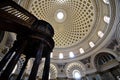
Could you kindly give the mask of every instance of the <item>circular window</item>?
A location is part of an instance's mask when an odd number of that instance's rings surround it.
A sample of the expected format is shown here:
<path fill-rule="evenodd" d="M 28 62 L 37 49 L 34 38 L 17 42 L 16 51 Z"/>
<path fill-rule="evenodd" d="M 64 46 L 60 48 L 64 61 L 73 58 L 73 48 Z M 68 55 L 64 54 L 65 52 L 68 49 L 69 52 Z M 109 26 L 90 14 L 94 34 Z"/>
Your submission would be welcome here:
<path fill-rule="evenodd" d="M 61 9 L 60 9 L 56 10 L 56 11 L 54 15 L 55 21 L 59 23 L 63 23 L 66 19 L 66 15 L 67 17 L 65 10 Z"/>
<path fill-rule="evenodd" d="M 64 18 L 64 16 L 63 12 L 58 12 L 57 14 L 57 18 L 60 20 Z"/>

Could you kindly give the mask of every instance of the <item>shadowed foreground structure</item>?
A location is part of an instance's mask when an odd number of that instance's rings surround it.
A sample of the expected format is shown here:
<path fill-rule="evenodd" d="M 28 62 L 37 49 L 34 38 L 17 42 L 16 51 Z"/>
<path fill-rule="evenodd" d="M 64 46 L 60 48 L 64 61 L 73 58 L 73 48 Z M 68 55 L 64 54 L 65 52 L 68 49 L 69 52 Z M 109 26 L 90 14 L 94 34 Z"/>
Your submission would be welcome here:
<path fill-rule="evenodd" d="M 51 54 L 53 47 L 54 49 L 54 42 L 52 38 L 54 34 L 54 31 L 51 25 L 47 22 L 42 20 L 38 20 L 35 16 L 31 14 L 27 11 L 21 7 L 11 0 L 1 0 L 0 3 L 0 30 L 5 31 L 13 32 L 17 34 L 17 38 L 16 41 L 14 41 L 13 47 L 9 50 L 1 61 L 0 64 L 0 72 L 1 72 L 0 76 L 0 80 L 9 80 L 10 78 L 10 76 L 21 55 L 24 54 L 25 56 L 25 61 L 18 76 L 17 76 L 16 80 L 21 80 L 22 74 L 23 76 L 24 71 L 29 59 L 31 58 L 35 58 L 35 60 L 33 64 L 29 78 L 29 80 L 36 80 L 36 78 L 40 62 L 43 57 L 45 58 L 45 64 L 43 73 L 43 77 L 42 80 L 48 80 L 50 64 L 50 52 Z"/>

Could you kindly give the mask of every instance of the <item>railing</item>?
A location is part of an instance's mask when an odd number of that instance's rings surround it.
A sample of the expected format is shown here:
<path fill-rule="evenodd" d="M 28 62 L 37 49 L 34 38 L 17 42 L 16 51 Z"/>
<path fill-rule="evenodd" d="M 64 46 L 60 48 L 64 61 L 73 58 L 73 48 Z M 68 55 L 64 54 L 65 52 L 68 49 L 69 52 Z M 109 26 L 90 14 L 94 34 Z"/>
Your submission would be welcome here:
<path fill-rule="evenodd" d="M 1 0 L 0 3 L 0 23 L 1 21 L 0 25 L 1 24 L 0 28 L 1 26 L 2 30 L 6 30 L 7 27 L 8 31 L 10 31 L 8 30 L 18 33 L 17 31 L 19 30 L 21 34 L 22 29 L 23 30 L 26 30 L 31 29 L 34 22 L 38 20 L 35 16 L 31 14 L 27 11 L 21 7 L 11 0 Z M 3 29 L 2 27 L 2 24 L 5 25 Z M 6 24 L 9 24 L 10 28 L 6 26 L 9 26 Z M 11 30 L 11 26 L 13 29 Z"/>
<path fill-rule="evenodd" d="M 11 0 L 0 0 L 0 30 L 2 31 L 6 31 L 13 32 L 17 34 L 17 39 L 14 43 L 13 46 L 4 57 L 1 61 L 0 64 L 0 80 L 9 80 L 10 78 L 10 76 L 21 55 L 22 54 L 26 55 L 26 59 L 23 65 L 19 74 L 16 79 L 17 80 L 21 80 L 23 74 L 26 66 L 30 58 L 35 58 L 35 60 L 33 64 L 29 78 L 29 80 L 36 80 L 36 77 L 37 73 L 41 58 L 44 57 L 46 58 L 45 62 L 43 74 L 42 80 L 48 80 L 49 73 L 50 61 L 50 52 L 51 54 L 53 47 L 54 49 L 54 41 L 52 38 L 54 34 L 54 31 L 52 27 L 48 22 L 41 20 L 39 20 L 33 15 L 27 11 Z"/>

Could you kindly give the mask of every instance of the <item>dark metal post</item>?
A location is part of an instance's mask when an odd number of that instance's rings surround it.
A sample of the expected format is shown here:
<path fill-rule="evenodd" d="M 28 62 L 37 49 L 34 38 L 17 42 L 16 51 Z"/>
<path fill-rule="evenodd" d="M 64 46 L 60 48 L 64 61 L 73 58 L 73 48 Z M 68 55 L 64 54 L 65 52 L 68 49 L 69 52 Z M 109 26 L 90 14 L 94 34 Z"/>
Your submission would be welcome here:
<path fill-rule="evenodd" d="M 45 44 L 41 43 L 38 49 L 38 51 L 35 58 L 35 61 L 34 61 L 32 69 L 28 80 L 36 80 L 36 78 L 39 66 L 41 60 L 44 47 L 44 45 Z"/>
<path fill-rule="evenodd" d="M 15 49 L 13 46 L 8 52 L 7 54 L 6 52 L 6 54 L 0 62 L 0 73 L 2 71 L 6 64 L 9 60 L 13 53 Z"/>
<path fill-rule="evenodd" d="M 50 63 L 50 53 L 48 53 L 46 57 L 45 62 L 43 73 L 42 80 L 48 80 L 49 76 Z"/>
<path fill-rule="evenodd" d="M 6 64 L 9 60 L 13 53 L 16 49 L 17 48 L 17 44 L 16 41 L 15 41 L 12 48 L 9 50 L 0 62 L 0 73 L 2 71 Z"/>
<path fill-rule="evenodd" d="M 0 80 L 8 80 L 10 75 L 12 72 L 15 66 L 18 61 L 20 56 L 24 49 L 26 42 L 24 42 L 22 46 L 21 44 L 21 48 L 17 50 L 15 54 L 11 60 L 8 64 L 6 68 L 2 74 L 0 76 Z"/>

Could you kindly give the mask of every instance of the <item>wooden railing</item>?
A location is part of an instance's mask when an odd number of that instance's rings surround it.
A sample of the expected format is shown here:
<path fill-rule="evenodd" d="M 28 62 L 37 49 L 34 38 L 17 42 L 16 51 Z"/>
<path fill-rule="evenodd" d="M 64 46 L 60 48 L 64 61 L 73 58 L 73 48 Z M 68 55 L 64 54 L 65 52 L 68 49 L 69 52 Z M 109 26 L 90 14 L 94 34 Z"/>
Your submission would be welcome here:
<path fill-rule="evenodd" d="M 16 4 L 16 3 L 11 0 L 0 0 L 0 22 L 1 26 L 0 27 L 2 30 L 6 30 L 7 28 L 8 31 L 12 31 L 13 32 L 18 33 L 19 30 L 21 32 L 19 33 L 26 32 L 22 30 L 26 30 L 29 31 L 27 30 L 32 29 L 32 26 L 34 22 L 38 20 L 35 16 L 31 14 L 20 6 Z M 2 25 L 5 25 L 3 28 Z M 8 27 L 9 24 L 10 27 Z"/>
<path fill-rule="evenodd" d="M 26 59 L 16 80 L 21 80 L 23 74 L 26 66 L 30 58 L 35 58 L 35 60 L 33 64 L 29 78 L 29 80 L 36 80 L 36 77 L 37 73 L 41 58 L 44 57 L 46 58 L 45 63 L 42 80 L 48 80 L 49 73 L 50 61 L 50 52 L 51 54 L 53 47 L 54 49 L 54 41 L 52 38 L 54 34 L 54 31 L 51 25 L 47 22 L 42 20 L 38 20 L 35 16 L 30 13 L 17 4 L 11 0 L 0 0 L 0 30 L 2 31 L 6 31 L 13 32 L 17 34 L 17 39 L 14 43 L 13 46 L 4 57 L 1 61 L 0 64 L 0 80 L 9 80 L 10 78 L 10 76 L 21 55 L 22 54 L 26 55 Z"/>

